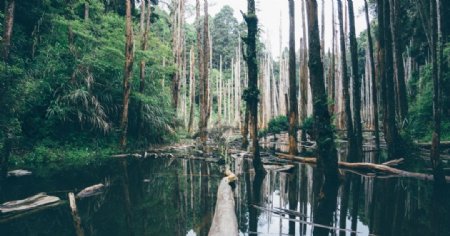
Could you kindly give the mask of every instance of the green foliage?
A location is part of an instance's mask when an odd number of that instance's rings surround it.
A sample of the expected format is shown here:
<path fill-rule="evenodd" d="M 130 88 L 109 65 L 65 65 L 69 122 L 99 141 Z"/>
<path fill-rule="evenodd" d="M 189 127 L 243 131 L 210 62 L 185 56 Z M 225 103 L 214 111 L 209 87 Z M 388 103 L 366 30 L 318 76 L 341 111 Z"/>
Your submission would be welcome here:
<path fill-rule="evenodd" d="M 111 5 L 105 6 L 104 1 L 96 0 L 89 1 L 89 20 L 84 19 L 84 0 L 75 0 L 67 3 L 31 0 L 16 2 L 15 20 L 12 40 L 11 55 L 7 65 L 0 68 L 0 143 L 2 143 L 6 133 L 21 137 L 21 142 L 17 144 L 16 151 L 30 161 L 37 162 L 68 160 L 91 156 L 104 148 L 117 145 L 123 96 L 123 81 L 125 30 L 125 20 L 119 9 Z M 153 11 L 151 30 L 148 41 L 149 48 L 146 52 L 139 49 L 141 37 L 135 36 L 135 61 L 133 69 L 132 88 L 129 109 L 129 131 L 130 147 L 146 146 L 150 143 L 170 142 L 175 136 L 173 131 L 178 124 L 171 109 L 169 88 L 161 80 L 168 80 L 173 71 L 170 41 L 171 35 L 167 14 L 156 6 Z M 143 93 L 137 93 L 139 86 L 139 65 L 141 60 L 146 60 L 146 85 Z M 86 151 L 73 147 L 87 147 Z M 137 21 L 134 32 L 138 32 Z"/>
<path fill-rule="evenodd" d="M 278 133 L 282 132 L 287 131 L 289 127 L 289 123 L 288 118 L 287 116 L 279 116 L 269 121 L 268 126 L 268 132 L 273 133 Z"/>
<path fill-rule="evenodd" d="M 214 53 L 212 54 L 213 66 L 218 69 L 220 65 L 220 56 L 222 56 L 223 66 L 225 70 L 231 68 L 231 62 L 236 53 L 235 50 L 238 45 L 238 40 L 239 36 L 238 31 L 238 22 L 234 15 L 234 10 L 229 6 L 224 6 L 217 15 L 213 18 L 211 32 Z"/>

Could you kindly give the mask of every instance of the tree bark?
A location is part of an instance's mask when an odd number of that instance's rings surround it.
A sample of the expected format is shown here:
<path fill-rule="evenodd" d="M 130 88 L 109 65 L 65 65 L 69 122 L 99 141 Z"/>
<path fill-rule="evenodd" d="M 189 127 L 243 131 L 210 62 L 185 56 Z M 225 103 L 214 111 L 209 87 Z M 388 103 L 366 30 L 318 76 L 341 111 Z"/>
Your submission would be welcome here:
<path fill-rule="evenodd" d="M 398 132 L 396 122 L 395 102 L 395 98 L 394 89 L 394 81 L 393 60 L 392 39 L 390 23 L 390 7 L 389 0 L 384 0 L 384 26 L 382 28 L 384 32 L 385 50 L 385 62 L 384 66 L 385 70 L 384 78 L 386 87 L 382 88 L 386 90 L 385 95 L 385 106 L 383 119 L 384 121 L 385 137 L 388 148 L 389 158 L 392 159 L 398 157 L 401 153 L 401 138 Z"/>
<path fill-rule="evenodd" d="M 378 87 L 377 81 L 374 55 L 373 50 L 373 43 L 370 23 L 368 5 L 367 0 L 363 0 L 365 1 L 365 13 L 367 28 L 368 46 L 370 61 L 370 66 L 372 86 L 372 95 L 373 105 L 372 110 L 374 117 L 373 115 L 373 120 L 375 132 L 375 142 L 378 150 L 380 146 L 379 129 L 378 105 L 378 98 L 377 96 L 378 92 L 377 85 Z"/>
<path fill-rule="evenodd" d="M 258 82 L 258 72 L 256 44 L 258 28 L 258 19 L 256 13 L 255 0 L 248 0 L 248 9 L 247 14 L 243 14 L 248 30 L 247 38 L 245 39 L 247 46 L 247 55 L 245 56 L 247 64 L 248 70 L 248 87 L 244 95 L 248 107 L 249 113 L 250 133 L 254 134 L 253 135 L 252 139 L 253 159 L 253 165 L 255 172 L 264 174 L 266 172 L 261 162 L 258 137 L 258 101 L 259 97 Z"/>
<path fill-rule="evenodd" d="M 403 61 L 402 51 L 399 34 L 399 14 L 399 0 L 390 0 L 390 5 L 391 9 L 390 14 L 392 39 L 393 55 L 395 69 L 395 73 L 397 93 L 396 100 L 398 104 L 398 112 L 401 123 L 405 122 L 407 118 L 408 112 L 408 105 L 405 80 L 405 75 Z"/>
<path fill-rule="evenodd" d="M 302 55 L 301 59 L 300 78 L 300 122 L 303 127 L 303 124 L 307 118 L 308 114 L 307 110 L 308 96 L 308 73 L 309 75 L 307 61 L 308 63 L 308 53 L 306 27 L 306 22 L 305 1 L 302 1 L 301 14 L 302 12 L 302 21 L 303 37 L 300 41 L 301 55 Z M 301 137 L 301 141 L 303 142 L 307 141 L 306 130 L 302 128 Z"/>
<path fill-rule="evenodd" d="M 348 0 L 349 23 L 350 29 L 349 33 L 350 39 L 350 48 L 352 69 L 353 83 L 353 99 L 354 131 L 355 139 L 354 137 L 355 144 L 356 158 L 350 158 L 356 161 L 360 161 L 362 158 L 362 134 L 361 111 L 361 79 L 359 75 L 358 62 L 356 33 L 355 32 L 355 21 L 353 4 L 353 0 Z"/>
<path fill-rule="evenodd" d="M 296 66 L 295 43 L 295 11 L 294 0 L 289 0 L 289 20 L 290 24 L 289 45 L 289 104 L 290 102 L 289 111 L 289 154 L 295 155 L 298 153 L 297 144 L 297 138 L 298 116 L 297 95 L 296 72 Z"/>
<path fill-rule="evenodd" d="M 194 48 L 192 45 L 190 52 L 190 109 L 189 113 L 188 132 L 192 134 L 194 116 L 195 106 L 195 59 Z"/>
<path fill-rule="evenodd" d="M 131 84 L 133 64 L 134 60 L 133 56 L 133 46 L 134 48 L 133 35 L 132 23 L 131 12 L 131 4 L 130 0 L 126 0 L 126 28 L 125 59 L 124 75 L 123 84 L 123 108 L 120 127 L 121 131 L 120 147 L 125 150 L 127 143 L 128 121 L 128 115 L 129 99 L 131 91 Z"/>
<path fill-rule="evenodd" d="M 442 105 L 441 90 L 442 79 L 443 73 L 442 69 L 443 63 L 443 46 L 442 21 L 441 16 L 442 4 L 440 0 L 430 0 L 430 13 L 432 25 L 431 26 L 431 41 L 432 67 L 433 89 L 433 122 L 434 127 L 432 137 L 431 160 L 436 183 L 445 183 L 445 178 L 443 170 L 443 165 L 440 159 L 440 146 L 441 124 Z"/>
<path fill-rule="evenodd" d="M 151 4 L 149 0 L 147 6 L 146 5 L 147 0 L 143 0 L 141 3 L 140 21 L 141 45 L 141 50 L 145 52 L 148 47 L 148 34 L 150 29 Z M 140 84 L 139 89 L 139 93 L 144 93 L 145 87 L 145 76 L 146 62 L 143 58 L 140 62 L 139 68 Z M 138 124 L 139 129 L 138 132 L 138 136 L 140 137 L 142 133 L 143 123 L 144 104 L 140 100 L 139 105 Z"/>
<path fill-rule="evenodd" d="M 11 39 L 13 29 L 14 21 L 15 4 L 15 0 L 5 0 L 5 9 L 4 24 L 3 41 L 2 39 L 3 46 L 2 51 L 3 49 L 2 57 L 3 55 L 3 61 L 6 62 L 8 61 L 10 49 Z"/>
<path fill-rule="evenodd" d="M 344 28 L 344 24 L 342 10 L 342 0 L 337 0 L 339 24 L 340 32 L 340 40 L 341 62 L 342 84 L 343 82 L 342 91 L 344 97 L 345 107 L 345 118 L 346 124 L 347 138 L 349 142 L 349 150 L 351 154 L 355 150 L 355 140 L 353 124 L 351 105 L 349 90 L 349 79 L 347 67 L 346 50 L 345 41 Z M 355 156 L 350 154 L 349 156 Z"/>
<path fill-rule="evenodd" d="M 318 166 L 324 170 L 325 178 L 329 181 L 338 181 L 337 160 L 337 153 L 333 133 L 330 122 L 330 117 L 327 105 L 327 97 L 325 91 L 324 80 L 323 63 L 320 57 L 320 41 L 318 25 L 317 10 L 317 4 L 316 0 L 307 0 L 309 39 L 309 59 L 310 81 L 310 85 L 312 90 L 313 100 L 313 104 L 314 126 L 318 148 Z"/>
<path fill-rule="evenodd" d="M 208 11 L 208 1 L 204 0 L 204 4 L 203 39 L 203 47 L 207 50 L 203 50 L 203 55 L 202 63 L 200 66 L 200 70 L 202 70 L 200 81 L 200 119 L 199 123 L 200 137 L 202 144 L 205 145 L 207 140 L 207 132 L 209 116 L 210 112 L 209 111 L 209 88 L 208 88 L 209 60 L 210 53 L 208 49 L 209 49 L 209 37 L 208 30 L 209 32 Z"/>

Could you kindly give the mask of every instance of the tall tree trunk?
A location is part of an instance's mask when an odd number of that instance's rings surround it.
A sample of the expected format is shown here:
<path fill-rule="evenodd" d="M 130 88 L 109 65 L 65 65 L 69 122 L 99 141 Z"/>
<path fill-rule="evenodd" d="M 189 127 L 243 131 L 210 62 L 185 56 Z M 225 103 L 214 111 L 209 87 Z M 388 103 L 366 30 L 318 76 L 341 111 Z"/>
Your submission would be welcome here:
<path fill-rule="evenodd" d="M 190 71 L 189 69 L 190 75 L 190 109 L 189 113 L 188 132 L 190 133 L 192 132 L 193 126 L 195 106 L 195 57 L 194 48 L 192 45 L 190 52 Z"/>
<path fill-rule="evenodd" d="M 308 59 L 307 34 L 306 33 L 306 18 L 305 1 L 302 0 L 301 12 L 302 16 L 302 31 L 303 37 L 300 41 L 301 55 L 302 55 L 301 59 L 300 82 L 300 122 L 303 127 L 303 123 L 306 121 L 308 114 L 308 89 L 309 91 L 308 84 L 308 63 L 307 65 Z M 306 130 L 302 128 L 301 137 L 301 141 L 303 142 L 307 141 Z"/>
<path fill-rule="evenodd" d="M 440 0 L 431 0 L 430 13 L 432 25 L 431 30 L 431 39 L 432 67 L 433 89 L 433 114 L 434 126 L 432 138 L 431 160 L 436 183 L 445 184 L 445 178 L 442 165 L 442 161 L 440 159 L 440 143 L 441 127 L 442 101 L 441 88 L 443 72 L 443 52 L 444 42 L 442 24 L 442 4 Z"/>
<path fill-rule="evenodd" d="M 289 0 L 289 20 L 290 24 L 289 43 L 289 104 L 290 102 L 289 111 L 289 154 L 293 155 L 297 155 L 298 151 L 297 146 L 297 138 L 298 116 L 297 96 L 296 71 L 296 66 L 295 43 L 295 11 L 294 0 Z"/>
<path fill-rule="evenodd" d="M 344 25 L 342 10 L 342 0 L 337 0 L 338 5 L 338 16 L 340 24 L 339 23 L 340 33 L 340 39 L 341 63 L 341 71 L 342 75 L 341 75 L 343 87 L 342 85 L 342 92 L 344 97 L 345 107 L 345 112 L 346 130 L 347 138 L 349 142 L 349 150 L 351 154 L 355 149 L 355 139 L 353 125 L 352 112 L 351 107 L 351 103 L 349 91 L 350 86 L 349 83 L 349 78 L 347 69 L 346 50 L 345 44 Z M 352 157 L 355 155 L 350 155 L 348 156 Z"/>
<path fill-rule="evenodd" d="M 348 0 L 349 23 L 350 29 L 349 33 L 350 39 L 350 48 L 352 69 L 353 83 L 353 99 L 354 131 L 355 139 L 354 137 L 355 145 L 355 150 L 358 154 L 355 158 L 351 158 L 359 162 L 363 155 L 362 150 L 362 135 L 361 112 L 361 79 L 359 75 L 358 63 L 357 46 L 356 36 L 355 29 L 355 20 L 354 15 L 353 0 Z"/>
<path fill-rule="evenodd" d="M 393 55 L 395 69 L 395 73 L 397 93 L 396 99 L 398 106 L 398 112 L 401 123 L 405 122 L 407 118 L 408 110 L 408 105 L 405 80 L 405 75 L 403 61 L 402 51 L 399 34 L 399 10 L 400 4 L 398 0 L 390 0 L 390 5 L 391 9 L 390 14 L 392 39 Z"/>
<path fill-rule="evenodd" d="M 389 158 L 391 159 L 399 157 L 401 154 L 401 138 L 398 132 L 396 123 L 395 100 L 390 98 L 395 98 L 394 89 L 394 83 L 393 79 L 394 75 L 393 66 L 393 60 L 392 39 L 390 23 L 390 9 L 389 0 L 384 0 L 384 27 L 382 28 L 384 32 L 385 48 L 385 62 L 384 66 L 385 70 L 385 85 L 384 89 L 386 90 L 385 95 L 385 101 L 386 109 L 384 109 L 384 117 L 385 137 L 388 148 Z"/>
<path fill-rule="evenodd" d="M 327 98 L 324 83 L 324 75 L 323 63 L 320 57 L 320 41 L 318 25 L 317 8 L 317 4 L 316 0 L 307 0 L 309 39 L 309 59 L 310 81 L 310 85 L 312 90 L 313 100 L 313 104 L 314 126 L 318 148 L 317 152 L 318 158 L 318 166 L 324 170 L 326 181 L 333 182 L 338 180 L 337 157 L 337 153 L 332 128 L 330 122 L 330 116 L 327 105 Z"/>
<path fill-rule="evenodd" d="M 200 81 L 200 120 L 199 124 L 200 134 L 200 138 L 203 145 L 205 145 L 207 140 L 207 131 L 209 116 L 209 99 L 208 90 L 209 62 L 209 37 L 208 30 L 209 32 L 208 13 L 208 1 L 204 0 L 204 4 L 203 37 L 203 46 L 206 50 L 203 50 L 203 54 L 202 64 L 200 68 L 202 71 Z"/>
<path fill-rule="evenodd" d="M 151 2 L 150 4 L 150 0 L 147 5 L 145 0 L 141 2 L 140 24 L 141 36 L 141 50 L 145 52 L 148 48 L 148 36 L 150 29 Z M 143 58 L 140 62 L 140 81 L 139 92 L 144 94 L 145 86 L 145 76 L 146 62 Z M 139 102 L 139 106 L 138 125 L 139 129 L 138 131 L 138 135 L 141 136 L 142 127 L 143 123 L 143 112 L 144 106 L 142 102 Z"/>
<path fill-rule="evenodd" d="M 126 28 L 125 59 L 124 75 L 123 84 L 123 108 L 120 127 L 121 131 L 120 147 L 125 150 L 127 143 L 128 121 L 128 115 L 129 99 L 131 91 L 131 84 L 133 64 L 134 60 L 133 56 L 133 46 L 134 48 L 133 35 L 132 23 L 131 12 L 131 4 L 130 0 L 126 0 Z"/>
<path fill-rule="evenodd" d="M 368 46 L 370 61 L 370 66 L 372 86 L 372 97 L 373 105 L 372 110 L 373 116 L 373 120 L 375 132 L 375 141 L 377 149 L 380 147 L 379 128 L 378 105 L 378 96 L 377 98 L 378 91 L 377 86 L 378 86 L 376 74 L 375 61 L 373 50 L 373 43 L 370 23 L 368 5 L 367 0 L 363 0 L 365 1 L 365 13 L 367 28 Z"/>
<path fill-rule="evenodd" d="M 265 173 L 265 171 L 261 161 L 260 154 L 258 136 L 258 99 L 259 95 L 258 84 L 258 71 L 256 47 L 256 40 L 258 29 L 258 19 L 256 13 L 255 4 L 255 0 L 248 0 L 248 10 L 247 14 L 243 14 L 248 30 L 246 41 L 247 47 L 247 53 L 246 58 L 248 70 L 248 87 L 244 95 L 249 111 L 249 122 L 251 125 L 251 129 L 250 131 L 253 135 L 252 141 L 253 157 L 253 166 L 256 172 L 261 173 Z"/>
<path fill-rule="evenodd" d="M 336 103 L 335 92 L 336 82 L 336 47 L 335 43 L 336 39 L 335 34 L 336 29 L 335 28 L 335 13 L 334 0 L 331 1 L 332 9 L 332 49 L 331 58 L 330 73 L 328 93 L 330 98 L 333 102 L 329 105 L 329 111 L 331 115 L 334 115 L 335 111 Z"/>
<path fill-rule="evenodd" d="M 325 0 L 321 0 L 321 35 L 321 44 L 320 42 L 321 48 L 321 57 L 323 61 L 325 59 L 324 55 L 325 57 Z"/>
<path fill-rule="evenodd" d="M 9 57 L 10 48 L 12 32 L 13 30 L 14 20 L 15 4 L 15 0 L 5 0 L 5 7 L 4 26 L 3 39 L 2 41 L 3 45 L 2 50 L 3 50 L 2 54 L 4 62 L 7 62 Z"/>
<path fill-rule="evenodd" d="M 392 65 L 393 61 L 392 48 L 392 38 L 390 30 L 390 12 L 388 0 L 378 0 L 378 21 L 380 28 L 378 38 L 379 49 L 378 56 L 378 74 L 380 81 L 380 89 L 381 97 L 380 95 L 383 111 L 383 127 L 386 141 L 388 148 L 389 158 L 394 158 L 400 155 L 402 141 L 400 136 L 399 136 L 395 120 L 395 112 L 394 95 L 393 70 Z"/>

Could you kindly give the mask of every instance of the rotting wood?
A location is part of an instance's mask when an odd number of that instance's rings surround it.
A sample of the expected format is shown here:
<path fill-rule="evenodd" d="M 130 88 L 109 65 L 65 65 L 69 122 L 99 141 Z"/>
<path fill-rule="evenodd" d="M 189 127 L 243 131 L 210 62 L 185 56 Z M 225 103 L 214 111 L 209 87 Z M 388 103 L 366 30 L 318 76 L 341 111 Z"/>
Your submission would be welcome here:
<path fill-rule="evenodd" d="M 38 208 L 47 205 L 55 203 L 60 201 L 60 198 L 59 198 L 55 196 L 49 196 L 45 193 L 40 193 L 22 200 L 17 200 L 4 203 L 0 206 L 0 213 L 4 214 L 9 213 L 14 213 L 26 211 Z"/>
<path fill-rule="evenodd" d="M 78 198 L 84 198 L 93 196 L 98 195 L 102 193 L 105 187 L 105 185 L 101 183 L 86 188 L 79 192 L 76 196 Z"/>
<path fill-rule="evenodd" d="M 218 236 L 239 235 L 237 219 L 235 211 L 235 203 L 233 191 L 229 183 L 229 177 L 234 174 L 229 171 L 228 176 L 223 178 L 222 179 L 218 188 L 216 206 L 214 216 L 208 236 Z"/>
<path fill-rule="evenodd" d="M 68 203 L 65 201 L 60 201 L 53 203 L 29 210 L 18 213 L 11 214 L 7 214 L 4 216 L 0 216 L 0 223 L 4 223 L 17 219 L 36 213 L 43 211 L 47 209 L 57 207 L 59 206 Z"/>
<path fill-rule="evenodd" d="M 81 225 L 81 220 L 78 214 L 75 197 L 73 192 L 69 192 L 71 193 L 68 193 L 69 203 L 71 210 L 72 217 L 73 219 L 73 223 L 76 231 L 76 235 L 79 236 L 84 236 L 84 231 Z"/>
<path fill-rule="evenodd" d="M 401 177 L 407 177 L 419 179 L 424 180 L 430 180 L 430 181 L 434 179 L 433 175 L 421 173 L 410 172 L 398 169 L 385 165 L 381 164 L 365 163 L 356 163 L 342 162 L 338 162 L 338 167 L 346 169 L 354 169 L 368 171 L 375 171 L 384 173 L 397 175 Z M 317 164 L 317 159 L 312 157 L 301 157 L 280 153 L 276 153 L 277 156 L 282 159 L 288 160 L 295 161 L 308 164 Z M 450 176 L 446 176 L 445 178 L 447 182 L 450 182 Z"/>

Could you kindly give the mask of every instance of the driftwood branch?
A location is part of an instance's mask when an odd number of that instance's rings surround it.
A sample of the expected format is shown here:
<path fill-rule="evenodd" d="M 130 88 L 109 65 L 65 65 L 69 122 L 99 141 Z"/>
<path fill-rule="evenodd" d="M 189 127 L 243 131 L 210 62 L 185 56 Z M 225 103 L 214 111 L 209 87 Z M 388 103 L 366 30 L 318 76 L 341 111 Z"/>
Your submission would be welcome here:
<path fill-rule="evenodd" d="M 70 208 L 71 208 L 71 212 L 73 220 L 73 223 L 76 231 L 76 235 L 79 236 L 84 236 L 84 231 L 81 225 L 81 220 L 78 214 L 75 197 L 74 193 L 70 192 L 68 195 Z"/>
<path fill-rule="evenodd" d="M 389 174 L 393 174 L 402 177 L 407 177 L 420 179 L 425 180 L 432 180 L 434 179 L 433 175 L 421 173 L 410 172 L 394 168 L 384 164 L 361 163 L 338 162 L 338 166 L 341 168 L 365 171 L 375 171 Z M 282 159 L 300 162 L 310 164 L 317 164 L 317 159 L 310 157 L 300 157 L 286 154 L 278 153 L 277 156 Z M 450 182 L 450 176 L 446 176 L 446 182 Z"/>

